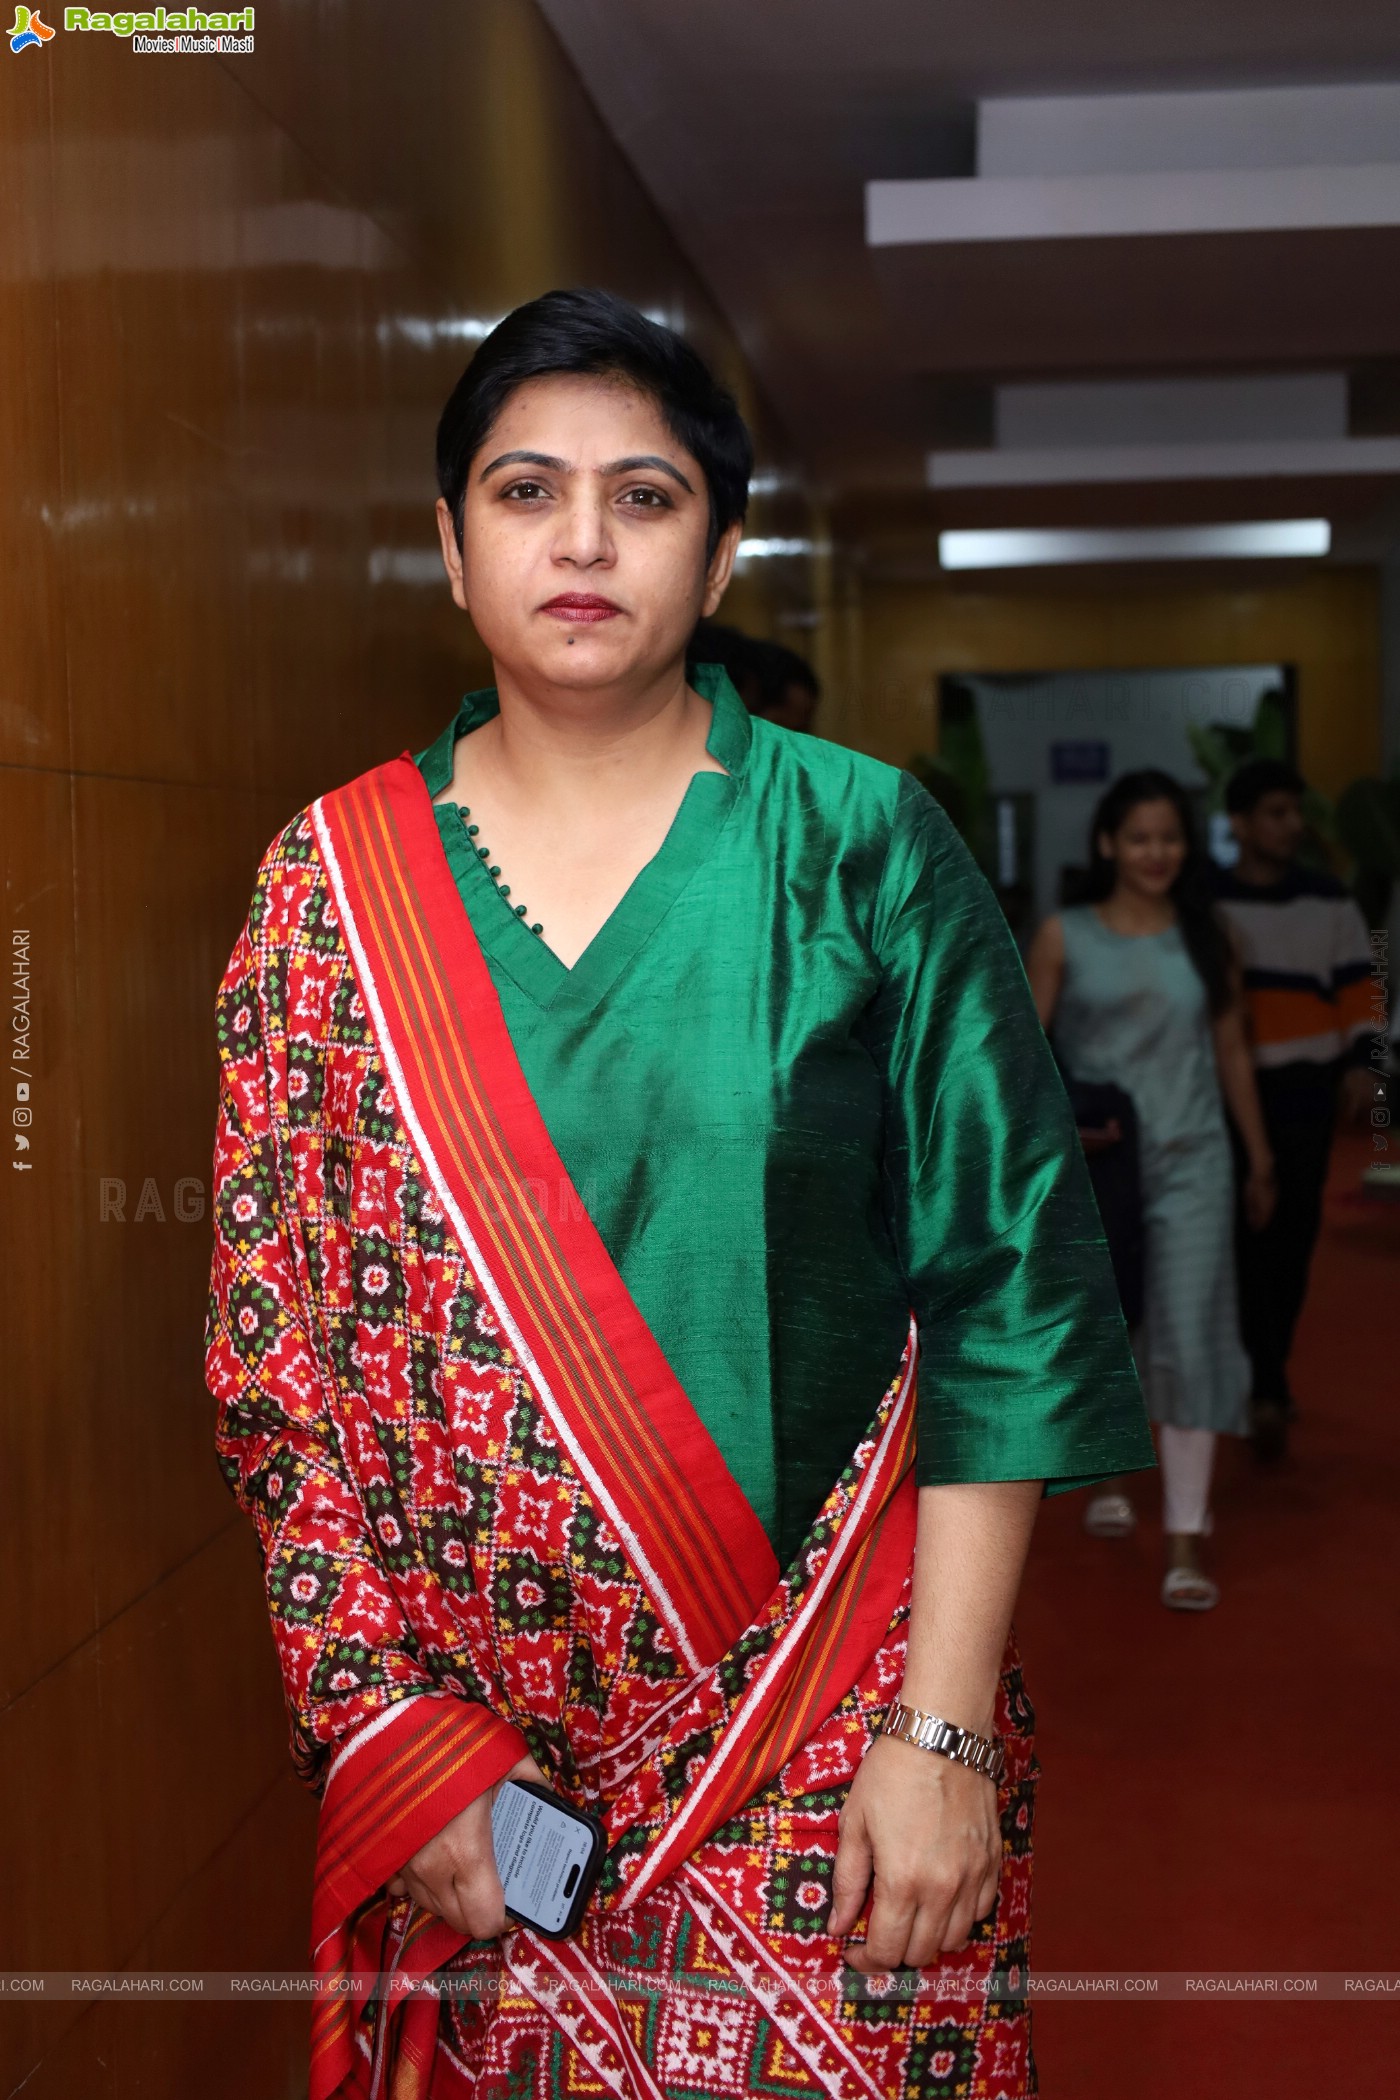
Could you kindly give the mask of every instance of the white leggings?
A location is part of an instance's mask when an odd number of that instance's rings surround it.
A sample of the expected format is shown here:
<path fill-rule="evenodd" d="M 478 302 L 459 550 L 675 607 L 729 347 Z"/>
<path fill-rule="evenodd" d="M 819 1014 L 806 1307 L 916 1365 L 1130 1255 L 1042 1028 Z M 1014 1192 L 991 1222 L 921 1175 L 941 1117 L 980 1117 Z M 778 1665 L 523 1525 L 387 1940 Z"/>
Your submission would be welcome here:
<path fill-rule="evenodd" d="M 1206 1429 L 1178 1427 L 1167 1423 L 1157 1424 L 1163 1492 L 1163 1526 L 1166 1533 L 1198 1534 L 1211 1529 L 1208 1510 L 1210 1485 L 1216 1437 L 1215 1432 Z"/>

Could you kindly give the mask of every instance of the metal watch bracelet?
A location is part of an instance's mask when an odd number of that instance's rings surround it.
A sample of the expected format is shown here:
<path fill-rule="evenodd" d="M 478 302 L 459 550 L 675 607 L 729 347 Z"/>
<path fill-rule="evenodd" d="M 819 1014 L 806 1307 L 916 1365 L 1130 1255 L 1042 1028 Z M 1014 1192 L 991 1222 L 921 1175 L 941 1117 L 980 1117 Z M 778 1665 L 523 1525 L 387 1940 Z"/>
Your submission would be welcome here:
<path fill-rule="evenodd" d="M 1005 1750 L 999 1738 L 979 1736 L 940 1717 L 908 1706 L 897 1700 L 887 1708 L 881 1732 L 920 1748 L 936 1752 L 961 1763 L 1000 1786 L 1005 1774 Z"/>

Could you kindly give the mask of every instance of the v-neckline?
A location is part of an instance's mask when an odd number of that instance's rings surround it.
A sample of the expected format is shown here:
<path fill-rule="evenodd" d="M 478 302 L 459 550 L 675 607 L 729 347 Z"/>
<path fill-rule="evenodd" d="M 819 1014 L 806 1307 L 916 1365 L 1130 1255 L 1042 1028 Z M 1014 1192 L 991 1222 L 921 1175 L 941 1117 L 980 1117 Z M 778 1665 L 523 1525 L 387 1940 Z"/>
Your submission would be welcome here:
<path fill-rule="evenodd" d="M 705 748 L 726 769 L 723 773 L 700 770 L 692 776 L 660 848 L 642 868 L 572 966 L 568 966 L 503 898 L 467 833 L 460 803 L 433 804 L 438 830 L 461 900 L 481 945 L 540 1010 L 590 1011 L 597 1006 L 649 938 L 715 845 L 741 790 L 752 734 L 748 712 L 721 666 L 699 665 L 694 668 L 694 688 L 712 703 L 712 720 Z M 486 688 L 467 694 L 449 729 L 417 759 L 431 800 L 451 781 L 455 742 L 500 711 L 496 689 Z"/>

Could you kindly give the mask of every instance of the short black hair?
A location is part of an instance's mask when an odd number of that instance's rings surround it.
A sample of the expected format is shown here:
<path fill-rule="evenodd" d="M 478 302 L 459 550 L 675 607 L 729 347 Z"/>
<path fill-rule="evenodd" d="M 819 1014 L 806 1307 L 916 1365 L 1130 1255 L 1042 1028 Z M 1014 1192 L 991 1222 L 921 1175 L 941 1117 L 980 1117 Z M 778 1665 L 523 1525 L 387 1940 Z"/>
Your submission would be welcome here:
<path fill-rule="evenodd" d="M 713 664 L 722 666 L 731 676 L 738 673 L 759 677 L 762 644 L 737 628 L 702 617 L 693 631 L 687 650 L 687 664 Z"/>
<path fill-rule="evenodd" d="M 439 490 L 450 508 L 459 545 L 462 539 L 465 497 L 470 468 L 511 393 L 529 380 L 554 374 L 616 375 L 654 399 L 672 435 L 701 466 L 706 480 L 710 513 L 707 560 L 730 524 L 744 519 L 753 464 L 753 442 L 735 401 L 687 340 L 619 297 L 597 288 L 557 289 L 514 309 L 482 341 L 446 403 L 436 431 L 436 464 Z"/>
<path fill-rule="evenodd" d="M 761 643 L 765 684 L 771 697 L 767 705 L 780 701 L 787 686 L 795 684 L 819 700 L 822 691 L 817 675 L 810 663 L 798 653 L 785 645 L 774 642 Z"/>
<path fill-rule="evenodd" d="M 816 672 L 804 658 L 783 644 L 750 636 L 738 629 L 702 618 L 696 625 L 687 649 L 688 674 L 698 665 L 715 664 L 722 666 L 751 712 L 780 705 L 789 686 L 795 684 L 819 700 L 821 691 Z"/>
<path fill-rule="evenodd" d="M 1231 774 L 1225 789 L 1225 806 L 1228 814 L 1250 814 L 1264 796 L 1281 791 L 1301 795 L 1306 792 L 1306 784 L 1296 769 L 1284 761 L 1274 758 L 1262 757 L 1246 761 Z"/>

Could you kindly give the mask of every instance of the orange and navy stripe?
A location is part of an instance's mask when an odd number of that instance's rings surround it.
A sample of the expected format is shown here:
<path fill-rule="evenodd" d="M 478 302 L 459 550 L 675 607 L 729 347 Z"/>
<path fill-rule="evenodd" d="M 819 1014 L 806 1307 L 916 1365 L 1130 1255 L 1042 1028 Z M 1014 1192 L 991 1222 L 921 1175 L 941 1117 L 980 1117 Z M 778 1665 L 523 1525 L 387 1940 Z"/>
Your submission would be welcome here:
<path fill-rule="evenodd" d="M 1253 968 L 1244 971 L 1244 986 L 1255 1047 L 1272 1048 L 1294 1042 L 1307 1042 L 1332 1035 L 1345 1039 L 1369 1021 L 1371 1013 L 1370 969 L 1366 964 L 1338 967 L 1326 987 L 1308 973 Z"/>

